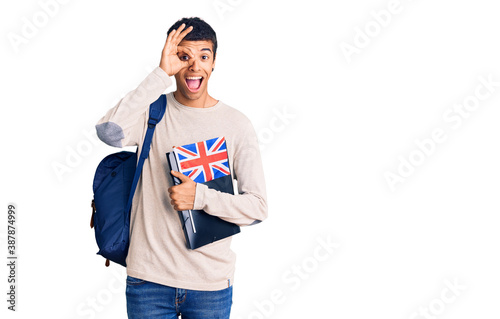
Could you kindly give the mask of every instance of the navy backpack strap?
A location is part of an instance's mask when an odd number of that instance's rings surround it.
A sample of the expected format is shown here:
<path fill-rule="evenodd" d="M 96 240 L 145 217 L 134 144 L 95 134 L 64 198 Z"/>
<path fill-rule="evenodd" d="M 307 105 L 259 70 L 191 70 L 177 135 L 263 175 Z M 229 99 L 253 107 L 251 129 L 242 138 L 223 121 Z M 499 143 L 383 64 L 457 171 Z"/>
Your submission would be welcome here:
<path fill-rule="evenodd" d="M 157 100 L 150 105 L 149 112 L 148 126 L 146 134 L 144 140 L 135 172 L 125 212 L 130 213 L 133 198 L 138 181 L 142 171 L 143 165 L 145 160 L 149 154 L 151 143 L 155 128 L 156 124 L 161 120 L 165 112 L 166 108 L 166 95 L 162 94 Z"/>

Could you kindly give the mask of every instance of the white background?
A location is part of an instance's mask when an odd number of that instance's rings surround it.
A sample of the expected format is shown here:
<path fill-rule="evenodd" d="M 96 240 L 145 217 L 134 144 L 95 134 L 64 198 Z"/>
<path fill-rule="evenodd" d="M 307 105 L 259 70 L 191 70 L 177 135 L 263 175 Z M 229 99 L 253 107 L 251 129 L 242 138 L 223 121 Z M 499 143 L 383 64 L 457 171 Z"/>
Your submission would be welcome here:
<path fill-rule="evenodd" d="M 210 81 L 210 94 L 243 112 L 252 120 L 262 143 L 269 202 L 269 218 L 262 225 L 244 229 L 232 242 L 238 257 L 231 318 L 375 318 L 392 319 L 421 318 L 419 307 L 436 318 L 492 318 L 500 316 L 500 271 L 498 218 L 500 185 L 499 118 L 500 85 L 485 88 L 480 79 L 500 82 L 498 29 L 500 22 L 494 0 L 454 1 L 407 0 L 351 1 L 230 0 L 186 1 L 61 1 L 46 14 L 39 1 L 3 1 L 0 6 L 1 36 L 1 197 L 0 232 L 2 265 L 7 264 L 7 204 L 14 203 L 17 211 L 17 312 L 7 311 L 7 266 L 0 267 L 1 318 L 126 318 L 124 272 L 121 266 L 104 267 L 104 259 L 96 255 L 97 247 L 89 224 L 92 177 L 96 166 L 102 157 L 117 150 L 97 141 L 93 127 L 100 117 L 157 66 L 169 26 L 184 16 L 201 16 L 216 30 L 219 43 L 216 68 Z M 471 103 L 460 123 L 444 120 L 455 104 Z M 392 190 L 385 176 L 388 172 L 401 177 Z M 429 144 L 434 129 L 441 132 L 441 143 Z M 340 46 L 357 45 L 356 53 L 344 54 Z M 427 140 L 427 156 L 415 143 Z M 329 252 L 320 245 L 320 241 L 335 243 Z M 26 31 L 35 18 L 39 27 Z M 476 91 L 484 95 L 482 101 L 475 98 Z"/>

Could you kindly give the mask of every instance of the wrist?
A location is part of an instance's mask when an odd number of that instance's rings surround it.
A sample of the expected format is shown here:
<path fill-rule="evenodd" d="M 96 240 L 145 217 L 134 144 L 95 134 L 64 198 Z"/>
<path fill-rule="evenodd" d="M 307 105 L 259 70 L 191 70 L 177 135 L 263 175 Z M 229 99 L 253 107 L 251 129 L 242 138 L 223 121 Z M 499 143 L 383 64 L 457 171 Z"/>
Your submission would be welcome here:
<path fill-rule="evenodd" d="M 165 66 L 164 66 L 161 62 L 159 66 L 169 77 L 173 75 L 174 74 L 170 74 L 170 73 Z"/>

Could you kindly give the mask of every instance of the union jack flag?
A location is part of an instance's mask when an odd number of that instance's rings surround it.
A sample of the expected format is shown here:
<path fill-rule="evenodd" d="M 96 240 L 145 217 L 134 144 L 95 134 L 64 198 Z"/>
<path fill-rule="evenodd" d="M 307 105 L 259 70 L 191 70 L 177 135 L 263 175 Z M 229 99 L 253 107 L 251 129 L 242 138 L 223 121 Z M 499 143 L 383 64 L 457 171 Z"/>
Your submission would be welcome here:
<path fill-rule="evenodd" d="M 180 172 L 189 177 L 194 181 L 200 183 L 206 182 L 223 176 L 230 175 L 227 151 L 226 146 L 226 142 L 224 137 L 220 137 L 178 147 L 174 147 L 173 151 L 179 165 Z"/>

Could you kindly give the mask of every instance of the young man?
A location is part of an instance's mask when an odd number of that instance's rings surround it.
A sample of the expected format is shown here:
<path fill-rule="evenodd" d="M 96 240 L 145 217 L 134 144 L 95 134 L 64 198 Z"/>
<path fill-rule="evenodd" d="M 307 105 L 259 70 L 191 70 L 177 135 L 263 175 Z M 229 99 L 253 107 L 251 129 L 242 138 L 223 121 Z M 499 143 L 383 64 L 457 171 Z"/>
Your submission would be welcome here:
<path fill-rule="evenodd" d="M 232 301 L 232 287 L 234 275 L 235 255 L 230 248 L 231 236 L 191 251 L 187 247 L 177 210 L 201 209 L 224 220 L 243 226 L 264 220 L 267 216 L 267 207 L 264 177 L 257 138 L 250 121 L 240 112 L 208 94 L 208 82 L 215 66 L 217 43 L 216 34 L 208 24 L 199 18 L 185 18 L 176 22 L 169 30 L 159 66 L 148 75 L 137 88 L 129 93 L 99 121 L 96 127 L 99 138 L 107 144 L 118 147 L 137 145 L 141 148 L 147 125 L 149 107 L 172 83 L 171 76 L 175 77 L 177 87 L 175 92 L 167 94 L 167 107 L 164 117 L 156 127 L 148 159 L 145 163 L 134 198 L 131 215 L 130 247 L 127 259 L 127 311 L 130 318 L 176 318 L 180 313 L 184 319 L 197 318 L 229 318 Z M 219 192 L 197 183 L 180 173 L 171 172 L 183 182 L 179 185 L 173 186 L 166 155 L 174 147 L 211 139 L 216 137 L 225 137 L 232 176 L 238 181 L 238 195 L 233 195 Z"/>

